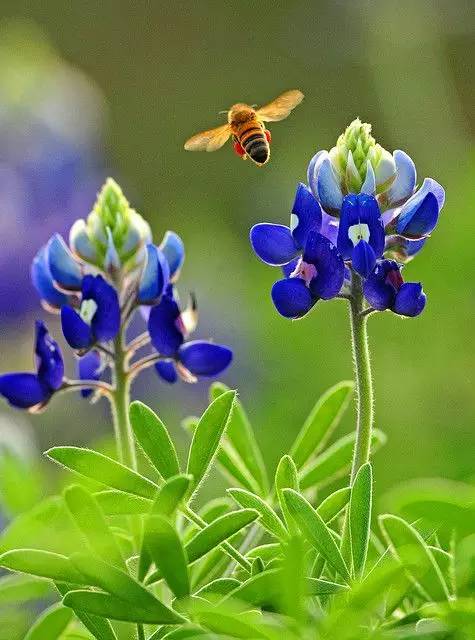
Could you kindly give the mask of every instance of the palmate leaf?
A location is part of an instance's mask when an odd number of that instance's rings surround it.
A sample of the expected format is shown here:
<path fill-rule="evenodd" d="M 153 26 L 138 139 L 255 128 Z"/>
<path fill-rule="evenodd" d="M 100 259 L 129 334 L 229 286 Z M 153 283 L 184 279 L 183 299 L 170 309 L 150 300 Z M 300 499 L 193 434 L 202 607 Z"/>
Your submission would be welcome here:
<path fill-rule="evenodd" d="M 131 425 L 137 440 L 150 461 L 162 478 L 167 479 L 180 473 L 178 458 L 174 445 L 164 424 L 154 412 L 144 404 L 138 401 L 131 402 L 129 413 Z"/>
<path fill-rule="evenodd" d="M 85 477 L 90 478 L 103 485 L 128 493 L 153 500 L 158 489 L 157 485 L 147 478 L 110 458 L 93 450 L 69 446 L 50 448 L 46 453 L 48 457 L 62 466 Z"/>
<path fill-rule="evenodd" d="M 358 471 L 351 489 L 351 494 L 349 510 L 349 526 L 351 542 L 351 551 L 353 571 L 354 575 L 358 577 L 363 573 L 365 566 L 369 543 L 372 507 L 372 469 L 370 463 L 366 463 L 360 467 Z"/>
<path fill-rule="evenodd" d="M 288 538 L 288 532 L 280 519 L 271 507 L 260 497 L 244 489 L 233 488 L 226 490 L 229 494 L 240 506 L 257 511 L 260 517 L 259 524 L 274 536 L 281 540 Z"/>
<path fill-rule="evenodd" d="M 114 536 L 105 519 L 104 515 L 96 501 L 90 493 L 83 487 L 79 485 L 74 485 L 64 490 L 64 496 L 65 502 L 77 526 L 87 540 L 90 547 L 100 558 L 106 559 L 113 564 L 121 568 L 125 569 L 125 564 L 118 545 Z"/>
<path fill-rule="evenodd" d="M 232 413 L 236 395 L 236 391 L 226 391 L 210 404 L 202 416 L 195 430 L 189 452 L 187 467 L 187 474 L 192 475 L 194 480 L 194 491 L 196 491 L 210 467 L 218 450 L 222 438 Z"/>
<path fill-rule="evenodd" d="M 246 470 L 257 486 L 259 495 L 266 496 L 269 490 L 267 474 L 265 466 L 260 449 L 257 443 L 254 432 L 242 404 L 239 399 L 236 399 L 235 406 L 226 433 L 226 440 L 230 443 L 231 455 L 231 460 L 234 456 L 238 461 L 242 463 L 242 467 Z M 211 385 L 210 392 L 211 399 L 215 399 L 229 390 L 227 386 L 220 382 L 216 382 Z M 235 456 L 232 455 L 235 451 Z"/>
<path fill-rule="evenodd" d="M 344 436 L 335 442 L 300 472 L 300 488 L 304 490 L 317 486 L 321 487 L 326 485 L 349 471 L 351 464 L 355 440 L 355 433 Z M 376 429 L 372 432 L 371 449 L 373 453 L 386 442 L 386 436 L 380 431 Z"/>
<path fill-rule="evenodd" d="M 85 584 L 83 577 L 75 568 L 67 557 L 51 552 L 33 549 L 17 549 L 6 552 L 0 556 L 0 566 L 10 570 L 45 578 L 60 582 L 66 582 L 81 585 Z"/>
<path fill-rule="evenodd" d="M 27 633 L 24 640 L 58 640 L 73 618 L 73 612 L 60 604 L 56 604 L 51 607 L 42 613 Z"/>
<path fill-rule="evenodd" d="M 307 462 L 310 457 L 321 450 L 339 423 L 350 401 L 353 391 L 354 385 L 353 381 L 343 381 L 327 390 L 319 399 L 303 426 L 290 451 L 290 455 L 299 469 Z"/>
<path fill-rule="evenodd" d="M 291 489 L 284 489 L 283 493 L 290 513 L 293 518 L 305 537 L 347 583 L 350 579 L 350 573 L 331 532 L 327 527 L 321 517 L 305 498 L 298 493 Z"/>
<path fill-rule="evenodd" d="M 167 519 L 162 516 L 154 515 L 148 518 L 146 531 L 144 537 L 144 545 L 157 568 L 166 581 L 171 590 L 177 598 L 182 598 L 190 595 L 190 582 L 187 564 L 188 564 L 188 559 L 181 541 L 175 529 Z"/>
<path fill-rule="evenodd" d="M 447 600 L 449 596 L 447 586 L 439 567 L 425 541 L 415 528 L 401 518 L 388 514 L 379 517 L 379 521 L 382 532 L 394 555 L 401 563 L 413 580 L 416 586 L 424 597 L 428 597 L 434 601 Z"/>

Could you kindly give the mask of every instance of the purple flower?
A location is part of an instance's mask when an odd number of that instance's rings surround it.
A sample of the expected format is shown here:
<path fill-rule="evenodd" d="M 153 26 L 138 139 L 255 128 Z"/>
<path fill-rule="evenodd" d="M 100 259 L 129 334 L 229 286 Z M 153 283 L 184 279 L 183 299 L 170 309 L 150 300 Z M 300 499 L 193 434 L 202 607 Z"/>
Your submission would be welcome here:
<path fill-rule="evenodd" d="M 394 260 L 384 260 L 376 265 L 374 272 L 364 281 L 363 290 L 366 299 L 373 308 L 382 311 L 389 309 L 398 314 L 403 316 L 414 317 L 420 314 L 424 309 L 426 302 L 426 297 L 423 291 L 421 283 L 404 283 L 399 266 Z"/>
<path fill-rule="evenodd" d="M 186 341 L 187 336 L 195 329 L 197 319 L 196 306 L 193 300 L 191 307 L 182 312 L 173 296 L 173 292 L 170 288 L 168 293 L 162 297 L 161 303 L 151 308 L 148 323 L 148 329 L 153 347 L 164 358 L 156 364 L 156 371 L 162 379 L 170 383 L 176 382 L 178 375 L 187 382 L 195 382 L 198 377 L 211 377 L 219 374 L 228 367 L 232 359 L 232 352 L 228 347 L 207 341 Z"/>
<path fill-rule="evenodd" d="M 103 367 L 100 353 L 94 349 L 78 359 L 78 376 L 80 381 L 89 380 L 100 381 Z M 93 393 L 93 389 L 82 389 L 80 393 L 83 398 L 89 398 Z"/>
<path fill-rule="evenodd" d="M 62 355 L 58 345 L 50 336 L 44 322 L 36 321 L 36 342 L 35 349 L 37 372 L 36 374 L 24 372 L 7 373 L 0 376 L 0 392 L 12 406 L 32 411 L 36 411 L 44 407 L 49 401 L 52 395 L 61 387 L 64 375 L 64 365 Z"/>

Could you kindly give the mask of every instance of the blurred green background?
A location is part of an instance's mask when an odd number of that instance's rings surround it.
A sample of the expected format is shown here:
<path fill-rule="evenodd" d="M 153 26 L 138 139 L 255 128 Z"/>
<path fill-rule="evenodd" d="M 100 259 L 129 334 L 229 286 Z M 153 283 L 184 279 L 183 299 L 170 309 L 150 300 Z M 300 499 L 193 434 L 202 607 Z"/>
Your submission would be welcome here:
<path fill-rule="evenodd" d="M 24 225 L 13 230 L 11 237 L 29 247 L 30 254 L 19 247 L 2 267 L 1 370 L 31 368 L 32 319 L 45 316 L 57 336 L 58 324 L 32 303 L 32 289 L 14 284 L 17 277 L 27 281 L 31 252 L 47 239 L 62 213 L 61 230 L 66 231 L 75 217 L 86 216 L 103 176 L 112 172 L 136 208 L 150 221 L 158 240 L 169 227 L 184 237 L 188 256 L 179 286 L 181 292 L 196 291 L 201 311 L 199 337 L 211 336 L 235 348 L 235 363 L 224 379 L 239 389 L 271 468 L 293 439 L 317 397 L 330 385 L 352 375 L 347 312 L 342 300 L 321 304 L 305 320 L 289 323 L 275 313 L 268 294 L 278 272 L 260 263 L 251 252 L 247 234 L 252 224 L 265 220 L 287 223 L 297 181 L 305 179 L 307 163 L 316 150 L 330 148 L 346 125 L 356 116 L 372 123 L 375 137 L 387 149 L 403 148 L 414 158 L 420 178 L 431 175 L 447 188 L 447 203 L 433 238 L 406 270 L 406 279 L 422 281 L 429 300 L 425 313 L 413 321 L 386 314 L 370 319 L 376 402 L 376 425 L 388 434 L 388 444 L 376 457 L 377 492 L 409 477 L 434 475 L 467 480 L 474 475 L 475 364 L 474 321 L 475 167 L 472 140 L 475 131 L 473 59 L 475 52 L 475 17 L 472 1 L 345 2 L 341 1 L 131 2 L 70 3 L 53 0 L 43 3 L 3 0 L 0 9 L 0 114 L 15 118 L 15 128 L 0 118 L 0 142 L 7 131 L 29 143 L 38 114 L 81 155 L 81 171 L 68 174 L 68 199 L 61 191 L 64 172 L 48 166 L 41 180 L 54 182 L 40 206 L 32 206 L 33 195 L 24 187 L 20 205 L 8 172 L 0 179 L 2 244 L 8 246 L 4 231 L 25 208 L 31 209 Z M 219 111 L 238 101 L 263 104 L 288 88 L 301 88 L 306 98 L 287 121 L 273 125 L 272 161 L 263 169 L 239 160 L 228 146 L 215 154 L 185 154 L 182 142 L 196 131 L 220 124 Z M 38 452 L 54 444 L 83 444 L 112 433 L 105 406 L 91 407 L 70 395 L 53 402 L 46 413 L 29 419 Z M 150 373 L 136 388 L 136 396 L 152 404 L 181 442 L 186 442 L 179 423 L 184 416 L 204 410 L 208 385 L 166 387 Z M 0 169 L 23 149 L 14 136 L 0 151 Z M 30 164 L 51 160 L 51 154 L 36 155 L 25 145 Z M 15 302 L 25 301 L 25 308 L 12 311 L 13 301 L 4 294 L 13 286 Z M 2 424 L 17 415 L 2 403 Z M 352 416 L 348 416 L 342 429 L 352 429 Z M 64 155 L 59 146 L 54 157 L 60 163 Z"/>

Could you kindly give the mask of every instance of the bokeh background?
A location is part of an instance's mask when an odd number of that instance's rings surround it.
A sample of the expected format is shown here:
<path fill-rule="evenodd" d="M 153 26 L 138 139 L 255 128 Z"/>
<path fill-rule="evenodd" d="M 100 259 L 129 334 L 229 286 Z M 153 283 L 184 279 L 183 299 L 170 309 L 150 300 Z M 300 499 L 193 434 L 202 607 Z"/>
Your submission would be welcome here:
<path fill-rule="evenodd" d="M 292 323 L 280 318 L 272 307 L 269 292 L 277 273 L 254 258 L 248 243 L 249 227 L 259 221 L 287 222 L 297 180 L 305 179 L 307 162 L 317 149 L 330 148 L 346 125 L 356 116 L 372 123 L 375 136 L 386 149 L 402 148 L 414 158 L 420 177 L 433 176 L 447 188 L 447 201 L 438 228 L 424 250 L 406 269 L 406 279 L 422 281 L 429 299 L 425 313 L 413 321 L 385 314 L 370 320 L 376 401 L 376 424 L 388 434 L 388 443 L 375 460 L 378 494 L 400 480 L 418 476 L 473 477 L 475 405 L 475 302 L 474 279 L 475 214 L 474 101 L 475 14 L 471 0 L 378 2 L 288 0 L 224 2 L 79 2 L 2 0 L 0 11 L 0 354 L 1 370 L 30 368 L 34 318 L 44 316 L 29 280 L 30 261 L 36 250 L 56 229 L 66 233 L 75 218 L 86 216 L 104 177 L 113 174 L 137 209 L 149 220 L 158 239 L 168 228 L 176 230 L 186 242 L 187 258 L 180 285 L 181 292 L 196 291 L 200 307 L 200 337 L 211 336 L 234 347 L 236 358 L 224 381 L 239 389 L 271 469 L 291 442 L 318 396 L 329 386 L 352 375 L 347 312 L 341 300 L 321 305 L 304 320 Z M 239 160 L 228 146 L 215 154 L 185 154 L 182 142 L 198 130 L 220 124 L 219 111 L 238 101 L 263 104 L 288 88 L 300 88 L 307 97 L 288 120 L 273 126 L 272 160 L 263 170 Z M 36 459 L 52 444 L 84 444 L 109 437 L 111 429 L 105 405 L 93 407 L 69 395 L 53 402 L 46 413 L 28 419 L 1 405 L 1 438 Z M 202 412 L 207 402 L 207 385 L 166 387 L 151 372 L 134 391 L 159 412 L 183 448 L 186 439 L 179 422 L 188 414 Z M 347 415 L 342 431 L 352 429 L 352 415 Z M 58 322 L 47 317 L 57 336 Z"/>

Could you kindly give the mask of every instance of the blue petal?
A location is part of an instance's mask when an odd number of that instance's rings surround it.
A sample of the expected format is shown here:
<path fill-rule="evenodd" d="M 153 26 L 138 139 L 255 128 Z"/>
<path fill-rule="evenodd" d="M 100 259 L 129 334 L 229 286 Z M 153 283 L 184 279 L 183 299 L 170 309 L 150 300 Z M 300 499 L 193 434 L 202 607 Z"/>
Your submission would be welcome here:
<path fill-rule="evenodd" d="M 80 291 L 82 283 L 82 274 L 80 266 L 75 260 L 63 239 L 59 234 L 55 234 L 48 243 L 47 248 L 47 252 L 50 272 L 55 282 L 63 289 L 70 291 Z"/>
<path fill-rule="evenodd" d="M 396 177 L 391 186 L 387 192 L 387 197 L 388 203 L 392 206 L 404 201 L 412 195 L 414 191 L 417 177 L 415 164 L 409 156 L 404 152 L 400 150 L 396 150 L 393 154 L 396 167 Z"/>
<path fill-rule="evenodd" d="M 250 232 L 250 239 L 252 247 L 259 258 L 264 262 L 270 265 L 279 266 L 286 264 L 296 256 L 299 251 L 289 228 L 283 225 L 267 223 L 262 223 L 254 225 Z"/>
<path fill-rule="evenodd" d="M 317 190 L 318 198 L 323 208 L 329 213 L 338 213 L 342 205 L 343 199 L 342 191 L 336 175 L 331 163 L 330 158 L 326 157 L 323 161 L 318 173 L 317 184 Z"/>
<path fill-rule="evenodd" d="M 138 299 L 141 304 L 154 304 L 158 302 L 162 295 L 169 281 L 170 273 L 169 265 L 165 256 L 155 245 L 151 244 L 146 246 L 147 256 L 145 265 L 139 285 Z"/>
<path fill-rule="evenodd" d="M 373 168 L 371 162 L 367 159 L 367 168 L 365 180 L 361 187 L 360 192 L 370 195 L 374 194 L 376 190 L 376 179 Z"/>
<path fill-rule="evenodd" d="M 290 277 L 295 270 L 298 264 L 299 264 L 300 259 L 301 258 L 297 257 L 285 265 L 282 266 L 282 271 L 284 276 L 286 277 Z"/>
<path fill-rule="evenodd" d="M 305 246 L 308 233 L 313 230 L 320 231 L 322 220 L 322 212 L 318 202 L 311 192 L 303 183 L 299 183 L 296 193 L 294 203 L 292 210 L 290 228 L 296 245 L 301 249 Z"/>
<path fill-rule="evenodd" d="M 323 211 L 322 220 L 322 224 L 321 228 L 320 233 L 326 237 L 336 246 L 337 242 L 338 231 L 339 225 L 339 219 L 329 215 Z"/>
<path fill-rule="evenodd" d="M 426 302 L 426 296 L 423 291 L 421 283 L 404 283 L 397 293 L 393 309 L 395 313 L 405 316 L 414 317 L 420 314 L 424 309 Z"/>
<path fill-rule="evenodd" d="M 115 270 L 119 270 L 121 266 L 121 261 L 116 247 L 114 241 L 111 230 L 108 226 L 107 229 L 107 244 L 106 255 L 105 255 L 103 264 L 105 272 L 111 272 Z"/>
<path fill-rule="evenodd" d="M 396 225 L 396 229 L 398 233 L 408 238 L 419 239 L 424 237 L 430 234 L 436 226 L 439 215 L 439 206 L 436 196 L 432 193 L 428 193 L 423 200 L 408 208 L 404 207 L 402 209 Z"/>
<path fill-rule="evenodd" d="M 168 296 L 164 296 L 159 304 L 151 309 L 148 322 L 148 329 L 151 339 L 152 344 L 159 354 L 170 357 L 174 357 L 184 340 L 183 332 L 178 329 L 177 322 L 179 321 L 180 311 L 175 301 Z"/>
<path fill-rule="evenodd" d="M 37 405 L 43 404 L 49 400 L 52 394 L 46 385 L 41 383 L 37 375 L 29 373 L 11 373 L 0 375 L 0 393 L 14 407 L 25 409 L 31 408 Z"/>
<path fill-rule="evenodd" d="M 378 204 L 375 198 L 369 195 L 368 194 L 350 194 L 344 197 L 341 213 L 337 243 L 338 249 L 343 257 L 348 260 L 352 258 L 354 246 L 349 234 L 350 228 L 355 225 L 361 224 L 367 225 L 369 232 L 369 237 L 367 240 L 374 252 L 376 257 L 380 257 L 384 251 L 385 233 L 383 223 Z"/>
<path fill-rule="evenodd" d="M 52 276 L 48 264 L 46 247 L 43 247 L 36 255 L 32 263 L 31 270 L 31 276 L 33 284 L 41 299 L 52 308 L 59 309 L 68 302 L 68 296 L 57 290 L 54 285 Z"/>
<path fill-rule="evenodd" d="M 427 238 L 416 240 L 411 240 L 399 235 L 391 235 L 386 237 L 385 248 L 384 255 L 401 263 L 406 263 L 418 253 L 422 249 L 426 242 Z"/>
<path fill-rule="evenodd" d="M 61 307 L 61 322 L 63 334 L 67 342 L 73 349 L 80 350 L 87 349 L 93 344 L 94 340 L 93 334 L 91 328 L 87 323 L 83 321 L 79 314 L 73 309 L 68 306 Z"/>
<path fill-rule="evenodd" d="M 171 384 L 175 383 L 177 381 L 178 377 L 174 362 L 170 360 L 163 360 L 156 363 L 155 368 L 160 378 L 167 382 Z"/>
<path fill-rule="evenodd" d="M 218 375 L 228 367 L 232 360 L 233 355 L 231 350 L 225 346 L 216 344 L 206 341 L 194 341 L 183 344 L 180 348 L 178 354 L 179 359 L 186 369 L 196 376 L 206 376 L 208 377 Z"/>
<path fill-rule="evenodd" d="M 62 385 L 64 374 L 64 364 L 61 351 L 56 341 L 53 340 L 48 332 L 46 325 L 40 321 L 36 321 L 36 340 L 35 351 L 38 361 L 38 377 L 40 381 L 52 390 L 56 390 Z"/>
<path fill-rule="evenodd" d="M 311 293 L 301 278 L 287 278 L 278 281 L 273 285 L 271 294 L 275 307 L 280 314 L 285 317 L 295 319 L 305 316 L 315 304 L 317 300 Z"/>
<path fill-rule="evenodd" d="M 370 274 L 363 284 L 363 293 L 368 303 L 375 309 L 382 311 L 392 307 L 395 299 L 396 292 L 395 288 L 386 282 L 386 276 L 392 265 L 398 270 L 397 263 L 386 260 L 377 265 L 372 274 Z"/>
<path fill-rule="evenodd" d="M 176 280 L 185 258 L 185 250 L 183 242 L 180 237 L 172 231 L 167 231 L 159 247 L 168 262 L 170 275 L 170 279 Z"/>
<path fill-rule="evenodd" d="M 315 232 L 311 232 L 308 237 L 303 256 L 305 262 L 313 264 L 316 268 L 317 274 L 310 282 L 310 290 L 314 297 L 326 299 L 330 299 L 336 296 L 340 291 L 344 281 L 345 271 L 345 267 L 344 262 L 336 247 L 324 236 Z"/>
<path fill-rule="evenodd" d="M 309 163 L 307 171 L 307 181 L 310 188 L 315 197 L 317 197 L 317 180 L 319 171 L 322 163 L 325 158 L 328 157 L 328 152 L 325 150 L 321 150 L 316 153 L 312 158 Z"/>
<path fill-rule="evenodd" d="M 376 256 L 371 246 L 363 240 L 360 240 L 354 248 L 352 256 L 352 265 L 355 271 L 360 274 L 363 278 L 367 278 L 373 270 L 376 264 Z"/>
<path fill-rule="evenodd" d="M 78 363 L 78 372 L 80 380 L 100 380 L 102 367 L 101 355 L 95 350 L 91 350 L 84 356 L 79 358 Z M 87 398 L 93 393 L 93 389 L 82 389 L 80 393 L 83 398 Z"/>
<path fill-rule="evenodd" d="M 93 276 L 89 275 L 84 277 L 82 290 L 83 296 L 83 300 L 93 299 L 97 305 L 97 309 L 91 321 L 91 330 L 96 341 L 106 341 L 114 339 L 120 330 L 121 316 L 119 300 L 115 288 L 108 284 L 101 275 Z"/>

